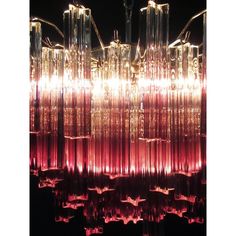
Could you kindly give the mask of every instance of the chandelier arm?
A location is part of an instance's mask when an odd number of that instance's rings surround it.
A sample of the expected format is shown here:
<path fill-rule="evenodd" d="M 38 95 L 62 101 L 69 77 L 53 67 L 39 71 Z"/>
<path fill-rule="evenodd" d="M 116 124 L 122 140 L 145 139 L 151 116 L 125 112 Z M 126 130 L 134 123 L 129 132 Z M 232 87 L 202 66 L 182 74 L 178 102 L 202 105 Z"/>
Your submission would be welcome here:
<path fill-rule="evenodd" d="M 101 37 L 95 22 L 92 15 L 91 16 L 91 22 L 97 37 L 101 46 L 102 50 L 104 50 L 104 44 Z"/>
<path fill-rule="evenodd" d="M 178 39 L 175 40 L 175 41 L 168 45 L 169 49 L 170 47 L 174 47 L 176 44 L 181 43 L 182 43 L 182 40 Z"/>
<path fill-rule="evenodd" d="M 190 19 L 185 26 L 178 36 L 176 40 L 176 42 L 179 38 L 181 40 L 182 37 L 185 32 L 191 23 L 197 18 L 207 12 L 206 8 L 205 10 L 203 10 L 192 17 Z"/>
<path fill-rule="evenodd" d="M 46 37 L 45 39 L 48 44 L 52 47 L 53 47 L 53 45 L 49 37 Z"/>
<path fill-rule="evenodd" d="M 44 41 L 44 39 L 42 39 L 42 41 L 48 48 L 53 49 L 57 47 L 63 48 L 64 50 L 64 46 L 62 44 L 55 42 L 51 42 L 49 38 L 47 36 Z"/>
<path fill-rule="evenodd" d="M 51 45 L 49 43 L 42 39 L 42 41 L 47 47 L 51 48 Z"/>
<path fill-rule="evenodd" d="M 34 16 L 29 20 L 34 21 L 39 21 L 43 23 L 47 24 L 53 27 L 60 35 L 64 40 L 64 35 L 60 29 L 53 23 L 49 21 L 39 17 L 34 17 Z"/>

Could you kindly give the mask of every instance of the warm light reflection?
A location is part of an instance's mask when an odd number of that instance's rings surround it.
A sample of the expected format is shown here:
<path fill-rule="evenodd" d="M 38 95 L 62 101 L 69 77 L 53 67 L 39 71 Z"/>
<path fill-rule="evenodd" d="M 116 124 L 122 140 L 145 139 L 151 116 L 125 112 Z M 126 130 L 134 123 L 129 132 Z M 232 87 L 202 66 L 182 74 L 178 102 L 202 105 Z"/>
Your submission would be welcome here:
<path fill-rule="evenodd" d="M 159 152 L 153 153 L 152 149 L 159 146 L 172 148 L 172 138 L 164 139 L 160 136 L 157 138 L 146 138 L 138 137 L 139 129 L 138 123 L 134 129 L 137 129 L 137 138 L 135 139 L 138 146 L 139 154 L 133 156 L 131 152 L 125 161 L 121 152 L 117 157 L 113 155 L 111 159 L 108 146 L 103 146 L 103 159 L 96 160 L 97 151 L 101 152 L 99 145 L 104 145 L 108 142 L 118 142 L 119 139 L 123 140 L 122 129 L 122 122 L 128 122 L 133 111 L 130 107 L 126 116 L 126 110 L 122 110 L 125 98 L 131 102 L 134 96 L 140 104 L 137 107 L 136 120 L 141 118 L 143 102 L 139 99 L 145 94 L 152 96 L 150 92 L 153 88 L 156 93 L 163 102 L 167 99 L 171 99 L 176 97 L 187 96 L 190 103 L 200 104 L 201 92 L 200 80 L 191 78 L 187 79 L 180 78 L 170 84 L 170 80 L 165 79 L 153 80 L 138 79 L 131 86 L 131 81 L 115 78 L 103 80 L 104 79 L 94 78 L 94 82 L 85 81 L 69 80 L 66 74 L 63 80 L 63 84 L 59 81 L 57 76 L 53 75 L 49 81 L 48 77 L 42 76 L 38 84 L 42 99 L 45 103 L 43 116 L 48 118 L 42 122 L 58 122 L 58 120 L 51 120 L 49 116 L 50 108 L 57 109 L 57 102 L 54 107 L 50 103 L 53 94 L 61 92 L 61 85 L 64 89 L 65 109 L 65 113 L 70 112 L 72 104 L 72 96 L 78 97 L 82 93 L 91 88 L 91 96 L 95 99 L 92 108 L 92 115 L 94 112 L 94 121 L 92 117 L 92 136 L 88 135 L 80 135 L 76 136 L 69 132 L 68 135 L 64 135 L 65 143 L 65 162 L 67 167 L 73 171 L 76 166 L 81 173 L 86 163 L 89 171 L 92 170 L 97 173 L 105 172 L 109 173 L 122 173 L 123 168 L 125 174 L 144 172 L 152 173 L 164 171 L 167 175 L 174 171 L 193 171 L 200 170 L 202 166 L 200 151 L 195 154 L 196 148 L 201 146 L 196 142 L 200 141 L 199 133 L 193 134 L 199 129 L 200 123 L 200 119 L 194 118 L 200 111 L 200 107 L 186 108 L 187 115 L 193 118 L 188 119 L 189 128 L 179 138 L 187 137 L 190 135 L 196 139 L 188 149 L 189 154 L 181 155 L 183 162 L 182 164 L 179 156 L 177 166 L 172 160 L 171 151 L 159 160 Z M 70 149 L 74 144 L 83 145 L 86 141 L 86 152 L 91 154 L 87 158 L 83 157 L 78 153 L 76 164 Z M 40 160 L 38 155 L 37 164 L 43 168 L 47 168 L 47 156 Z M 163 124 L 166 130 L 177 129 L 164 121 Z M 117 136 L 114 132 L 118 124 L 121 133 Z M 51 162 L 51 166 L 56 166 L 57 161 L 55 156 L 55 160 Z M 189 155 L 187 165 L 186 169 L 185 155 Z M 42 130 L 43 133 L 52 132 L 46 128 L 46 130 Z M 130 142 L 128 136 L 123 142 Z M 106 130 L 106 124 L 109 124 L 110 129 Z M 117 158 L 122 158 L 124 163 L 120 162 Z M 176 90 L 170 89 L 171 84 Z M 36 83 L 33 80 L 31 87 Z M 192 130 L 187 131 L 192 125 Z M 127 167 L 125 163 L 131 163 Z M 101 137 L 104 135 L 110 138 Z M 177 112 L 174 108 L 173 113 Z M 66 108 L 67 104 L 70 107 Z M 161 112 L 165 111 L 162 108 Z M 97 106 L 96 110 L 93 109 Z M 108 148 L 106 153 L 106 147 Z"/>

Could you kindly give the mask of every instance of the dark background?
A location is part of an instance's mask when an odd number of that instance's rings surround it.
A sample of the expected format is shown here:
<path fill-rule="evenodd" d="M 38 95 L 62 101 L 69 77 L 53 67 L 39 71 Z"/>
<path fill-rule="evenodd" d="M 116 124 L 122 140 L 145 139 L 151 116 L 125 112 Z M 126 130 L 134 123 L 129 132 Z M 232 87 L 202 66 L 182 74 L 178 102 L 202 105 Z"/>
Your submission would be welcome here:
<path fill-rule="evenodd" d="M 82 216 L 82 212 L 78 210 L 76 213 L 76 217 L 71 219 L 70 223 L 58 223 L 54 222 L 55 214 L 54 204 L 52 190 L 48 188 L 38 189 L 38 180 L 36 176 L 31 176 L 30 179 L 30 236 L 86 236 L 85 233 L 84 228 L 86 225 L 86 220 Z M 206 236 L 206 224 L 195 224 L 197 223 L 189 224 L 187 223 L 187 219 L 183 218 L 179 218 L 177 215 L 168 214 L 162 222 L 158 223 L 145 223 L 145 225 L 141 223 L 134 224 L 130 222 L 126 225 L 123 224 L 123 222 L 112 222 L 108 224 L 104 224 L 103 232 L 103 236 L 143 236 L 142 232 L 144 228 L 149 230 L 150 233 L 149 236 Z"/>
<path fill-rule="evenodd" d="M 125 12 L 123 4 L 123 0 L 80 0 L 79 3 L 91 9 L 95 21 L 102 38 L 105 44 L 109 44 L 113 37 L 113 31 L 117 29 L 123 42 L 125 38 Z M 158 3 L 169 3 L 170 7 L 170 37 L 169 35 L 170 43 L 174 41 L 189 19 L 194 15 L 202 10 L 206 9 L 206 0 L 159 0 Z M 63 28 L 63 14 L 64 10 L 68 9 L 68 4 L 73 2 L 73 0 L 30 0 L 30 15 L 44 18 L 54 23 L 62 30 Z M 147 5 L 147 0 L 134 0 L 132 23 L 132 42 L 137 42 L 138 38 L 139 9 Z M 189 29 L 192 31 L 190 39 L 192 43 L 199 44 L 202 42 L 202 21 L 200 17 L 193 23 Z M 43 37 L 48 36 L 53 41 L 62 42 L 62 40 L 52 28 L 44 24 L 43 27 Z M 93 30 L 92 31 L 92 46 L 95 47 L 99 45 L 98 41 Z"/>
<path fill-rule="evenodd" d="M 54 218 L 54 206 L 52 192 L 48 189 L 38 189 L 37 184 L 37 178 L 30 176 L 30 236 L 80 236 L 85 235 L 84 230 L 84 226 L 85 220 L 81 217 L 72 219 L 69 224 L 55 223 Z M 123 0 L 81 0 L 80 3 L 92 10 L 92 14 L 96 23 L 102 38 L 105 44 L 109 44 L 112 39 L 114 29 L 118 29 L 121 40 L 124 41 L 125 35 L 125 13 L 123 5 Z M 166 0 L 157 2 L 162 3 L 170 3 L 170 32 L 169 41 L 173 42 L 189 19 L 195 14 L 207 8 L 205 0 Z M 206 235 L 206 225 L 196 224 L 189 225 L 186 221 L 174 216 L 168 216 L 162 223 L 149 226 L 160 236 L 202 236 Z M 62 31 L 63 27 L 63 19 L 62 15 L 64 10 L 68 9 L 68 4 L 73 2 L 68 0 L 30 0 L 30 16 L 37 16 L 55 23 Z M 142 236 L 142 223 L 135 225 L 131 223 L 124 225 L 121 223 L 105 224 L 104 231 L 104 235 L 111 236 Z M 139 9 L 147 5 L 147 0 L 134 0 L 134 4 L 132 22 L 132 42 L 137 42 L 138 36 Z M 189 29 L 192 31 L 190 41 L 196 44 L 200 44 L 202 40 L 202 20 L 198 19 Z M 60 36 L 50 27 L 43 25 L 43 38 L 47 36 L 53 41 L 62 42 Z M 99 44 L 94 32 L 92 30 L 92 46 L 96 48 Z"/>

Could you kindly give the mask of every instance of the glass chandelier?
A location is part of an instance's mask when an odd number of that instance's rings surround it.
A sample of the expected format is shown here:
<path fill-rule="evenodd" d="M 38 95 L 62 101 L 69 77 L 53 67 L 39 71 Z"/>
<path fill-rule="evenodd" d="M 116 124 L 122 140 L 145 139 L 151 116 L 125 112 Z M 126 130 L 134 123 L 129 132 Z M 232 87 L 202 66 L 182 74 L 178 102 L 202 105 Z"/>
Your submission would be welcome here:
<path fill-rule="evenodd" d="M 203 224 L 205 220 L 206 150 L 206 44 L 205 36 L 206 12 L 201 12 L 198 16 L 203 16 L 203 44 L 194 46 L 189 40 L 185 28 L 175 42 L 169 44 L 169 5 L 148 1 L 147 7 L 140 9 L 139 41 L 134 45 L 130 43 L 130 28 L 127 22 L 126 44 L 121 42 L 117 32 L 114 33 L 114 39 L 108 46 L 104 46 L 91 14 L 91 10 L 81 5 L 71 4 L 63 14 L 63 33 L 58 30 L 64 39 L 64 46 L 43 41 L 41 23 L 46 21 L 38 18 L 31 19 L 30 27 L 30 173 L 39 177 L 39 188 L 52 188 L 55 198 L 55 221 L 67 223 L 76 215 L 76 210 L 81 208 L 86 221 L 85 234 L 102 233 L 104 224 L 114 221 L 121 221 L 125 224 L 131 222 L 135 224 L 140 221 L 144 224 L 163 221 L 168 214 L 174 214 L 191 224 L 196 223 Z M 91 25 L 95 30 L 102 46 L 96 49 L 91 49 Z M 154 235 L 144 227 L 142 235 Z"/>

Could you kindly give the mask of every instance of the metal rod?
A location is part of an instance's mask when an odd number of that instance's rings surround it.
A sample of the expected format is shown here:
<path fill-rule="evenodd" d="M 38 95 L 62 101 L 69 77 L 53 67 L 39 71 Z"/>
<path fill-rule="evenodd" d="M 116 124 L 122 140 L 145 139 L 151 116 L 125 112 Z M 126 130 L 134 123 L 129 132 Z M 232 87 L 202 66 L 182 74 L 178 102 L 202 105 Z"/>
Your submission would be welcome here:
<path fill-rule="evenodd" d="M 182 38 L 183 35 L 189 26 L 192 22 L 194 20 L 205 13 L 206 13 L 207 10 L 206 9 L 202 11 L 195 15 L 191 18 L 190 19 L 185 26 L 179 35 L 178 34 L 177 40 Z"/>
<path fill-rule="evenodd" d="M 31 21 L 39 21 L 43 23 L 47 24 L 51 26 L 60 34 L 63 39 L 64 37 L 64 35 L 60 29 L 53 23 L 52 23 L 49 21 L 39 17 L 33 17 L 35 16 L 31 17 Z"/>
<path fill-rule="evenodd" d="M 104 50 L 104 44 L 102 40 L 99 32 L 95 22 L 92 15 L 91 16 L 91 22 L 93 26 L 95 32 L 101 46 L 102 50 Z"/>

